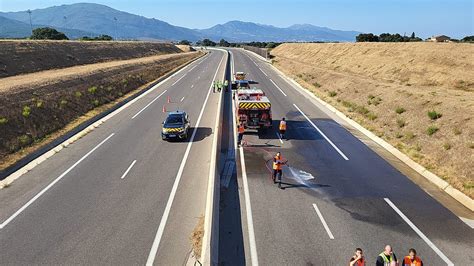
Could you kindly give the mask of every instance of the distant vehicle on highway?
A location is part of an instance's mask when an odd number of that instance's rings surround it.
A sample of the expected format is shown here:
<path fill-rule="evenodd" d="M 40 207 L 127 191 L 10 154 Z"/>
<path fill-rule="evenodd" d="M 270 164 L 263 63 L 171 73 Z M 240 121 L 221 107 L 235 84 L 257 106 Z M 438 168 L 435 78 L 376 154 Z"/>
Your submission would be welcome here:
<path fill-rule="evenodd" d="M 163 123 L 162 133 L 161 134 L 163 140 L 172 139 L 179 139 L 184 140 L 188 139 L 190 127 L 190 121 L 188 115 L 183 111 L 176 111 L 168 113 L 166 120 Z"/>

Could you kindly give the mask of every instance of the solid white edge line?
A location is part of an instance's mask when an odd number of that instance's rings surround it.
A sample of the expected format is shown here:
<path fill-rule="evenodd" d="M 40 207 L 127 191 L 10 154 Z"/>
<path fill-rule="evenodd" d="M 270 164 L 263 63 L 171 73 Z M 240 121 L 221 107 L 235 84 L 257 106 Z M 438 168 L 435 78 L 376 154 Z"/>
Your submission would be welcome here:
<path fill-rule="evenodd" d="M 135 159 L 123 174 L 121 177 L 121 179 L 125 179 L 124 178 L 135 164 L 136 162 L 136 161 Z"/>
<path fill-rule="evenodd" d="M 316 212 L 324 227 L 330 239 L 334 239 L 334 237 L 327 224 L 319 209 L 315 203 L 313 203 L 313 206 Z"/>
<path fill-rule="evenodd" d="M 33 203 L 46 192 L 58 182 L 67 174 L 72 170 L 80 163 L 85 159 L 103 144 L 112 137 L 115 133 L 112 133 L 105 139 L 98 144 L 91 150 L 83 156 L 65 171 L 52 182 L 32 198 L 18 210 L 1 224 L 0 225 L 0 229 L 4 228 L 7 225 L 21 213 Z"/>
<path fill-rule="evenodd" d="M 389 206 L 409 225 L 418 235 L 423 240 L 424 240 L 426 244 L 431 247 L 439 257 L 443 259 L 444 262 L 451 266 L 455 264 L 442 252 L 442 251 L 437 248 L 435 244 L 428 239 L 426 235 L 417 228 L 417 226 L 412 223 L 396 206 L 389 198 L 384 198 L 384 199 Z"/>
<path fill-rule="evenodd" d="M 181 177 L 188 157 L 198 128 L 205 108 L 210 95 L 213 84 L 211 80 L 211 84 L 208 91 L 207 95 L 203 104 L 197 121 L 195 126 L 190 140 L 187 146 L 184 156 L 182 160 L 177 174 L 168 200 L 161 220 L 154 240 L 147 260 L 146 265 L 152 266 L 155 259 L 164 230 L 167 220 L 169 216 L 172 204 L 174 200 Z M 213 79 L 214 81 L 224 58 L 222 57 L 215 74 Z"/>
<path fill-rule="evenodd" d="M 283 143 L 283 142 L 278 132 L 275 132 L 276 135 L 281 143 L 282 145 Z"/>
<path fill-rule="evenodd" d="M 307 116 L 296 104 L 293 104 L 293 105 L 307 120 L 325 139 L 345 160 L 349 160 L 349 159 L 334 143 L 318 128 Z"/>
<path fill-rule="evenodd" d="M 141 113 L 153 103 L 158 99 L 165 93 L 168 91 L 166 90 L 163 91 L 163 92 L 156 97 L 149 103 L 133 116 L 131 119 L 133 119 L 139 115 Z"/>
<path fill-rule="evenodd" d="M 247 221 L 248 232 L 250 251 L 251 262 L 253 266 L 258 266 L 258 255 L 256 245 L 252 212 L 249 191 L 244 154 L 242 146 L 237 150 L 239 150 L 241 166 L 243 185 L 244 189 L 245 205 Z M 234 145 L 237 149 L 237 142 L 235 116 L 235 104 L 232 99 L 233 120 L 234 136 Z M 235 70 L 234 67 L 233 53 L 231 53 L 232 57 L 231 58 L 233 72 Z"/>
<path fill-rule="evenodd" d="M 287 97 L 287 96 L 279 86 L 270 78 L 269 80 L 273 83 L 284 96 Z"/>

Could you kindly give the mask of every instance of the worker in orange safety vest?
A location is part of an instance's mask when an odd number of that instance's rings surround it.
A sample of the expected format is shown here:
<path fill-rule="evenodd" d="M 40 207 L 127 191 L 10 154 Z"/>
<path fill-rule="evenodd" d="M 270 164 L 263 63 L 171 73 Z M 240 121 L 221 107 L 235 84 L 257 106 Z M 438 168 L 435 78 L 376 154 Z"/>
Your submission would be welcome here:
<path fill-rule="evenodd" d="M 277 175 L 278 177 L 278 183 L 279 181 L 278 187 L 281 188 L 282 169 L 282 167 L 284 163 L 282 160 L 282 157 L 280 152 L 277 152 L 277 153 L 273 159 L 273 165 L 272 163 L 273 173 L 272 178 L 274 183 L 276 183 Z"/>
<path fill-rule="evenodd" d="M 409 255 L 404 258 L 402 266 L 423 266 L 423 263 L 421 259 L 417 256 L 416 255 L 416 250 L 412 248 L 410 249 L 409 250 Z"/>
<path fill-rule="evenodd" d="M 245 128 L 243 122 L 241 122 L 238 126 L 238 146 L 241 146 L 241 144 L 245 130 Z"/>
<path fill-rule="evenodd" d="M 280 122 L 279 126 L 280 138 L 283 139 L 284 139 L 287 128 L 287 126 L 285 118 L 283 117 L 281 121 Z"/>

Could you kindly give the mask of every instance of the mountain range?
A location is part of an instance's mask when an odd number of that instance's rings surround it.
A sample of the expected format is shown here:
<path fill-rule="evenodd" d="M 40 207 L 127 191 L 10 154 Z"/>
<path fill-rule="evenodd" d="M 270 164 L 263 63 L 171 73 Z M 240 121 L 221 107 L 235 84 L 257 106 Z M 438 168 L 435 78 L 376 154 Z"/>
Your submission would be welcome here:
<path fill-rule="evenodd" d="M 117 10 L 104 5 L 89 3 L 77 3 L 79 4 L 64 5 L 32 10 L 31 17 L 34 28 L 42 26 L 51 26 L 63 32 L 72 39 L 84 36 L 93 36 L 105 34 L 121 39 L 160 40 L 185 40 L 196 41 L 205 38 L 217 41 L 223 38 L 232 42 L 269 41 L 278 42 L 340 41 L 354 41 L 356 36 L 360 32 L 352 31 L 343 31 L 306 24 L 299 24 L 284 28 L 248 22 L 236 21 L 231 21 L 224 24 L 219 24 L 207 29 L 190 29 L 173 25 L 157 19 L 149 18 Z M 27 37 L 31 34 L 29 15 L 26 10 L 18 12 L 0 12 L 0 37 L 7 38 L 16 38 Z"/>

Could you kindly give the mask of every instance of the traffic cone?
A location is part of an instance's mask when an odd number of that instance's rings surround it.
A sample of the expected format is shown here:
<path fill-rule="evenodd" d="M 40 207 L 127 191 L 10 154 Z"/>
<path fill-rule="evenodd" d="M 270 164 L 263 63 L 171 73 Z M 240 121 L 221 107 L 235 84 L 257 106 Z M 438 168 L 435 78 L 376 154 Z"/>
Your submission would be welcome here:
<path fill-rule="evenodd" d="M 166 111 L 166 107 L 167 106 L 163 105 L 163 110 L 162 108 L 163 113 L 164 113 L 168 112 Z"/>
<path fill-rule="evenodd" d="M 171 100 L 169 95 L 167 98 L 167 102 L 170 103 L 171 103 Z"/>

